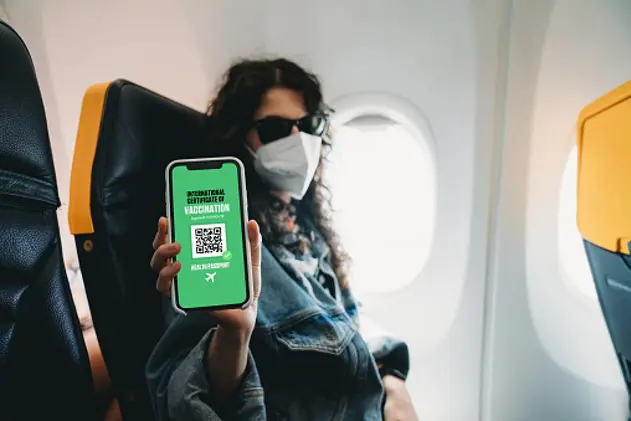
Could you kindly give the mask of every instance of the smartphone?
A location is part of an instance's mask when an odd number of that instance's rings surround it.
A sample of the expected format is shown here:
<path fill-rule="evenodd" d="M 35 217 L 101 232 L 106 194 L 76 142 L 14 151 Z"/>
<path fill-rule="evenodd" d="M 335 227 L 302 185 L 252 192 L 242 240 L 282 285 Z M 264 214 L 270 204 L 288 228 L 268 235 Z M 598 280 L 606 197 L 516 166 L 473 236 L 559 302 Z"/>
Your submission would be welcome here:
<path fill-rule="evenodd" d="M 181 268 L 173 283 L 171 292 L 172 304 L 176 311 L 184 314 L 192 310 L 214 310 L 236 308 L 246 308 L 252 301 L 252 282 L 250 250 L 247 234 L 247 199 L 244 167 L 241 161 L 233 157 L 214 158 L 186 159 L 173 161 L 166 167 L 166 193 L 167 211 L 170 227 L 170 241 L 180 243 L 182 249 L 176 259 L 180 261 Z"/>

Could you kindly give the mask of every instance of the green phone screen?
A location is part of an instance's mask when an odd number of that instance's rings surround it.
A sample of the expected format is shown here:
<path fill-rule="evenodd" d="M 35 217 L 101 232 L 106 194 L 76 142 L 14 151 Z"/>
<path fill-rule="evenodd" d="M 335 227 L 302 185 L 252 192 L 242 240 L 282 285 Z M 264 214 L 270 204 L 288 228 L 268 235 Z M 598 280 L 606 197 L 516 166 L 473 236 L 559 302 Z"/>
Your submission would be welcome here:
<path fill-rule="evenodd" d="M 173 240 L 181 244 L 181 251 L 177 258 L 182 264 L 174 286 L 175 299 L 178 306 L 184 310 L 198 308 L 240 306 L 248 300 L 248 277 L 245 242 L 246 236 L 244 224 L 240 169 L 237 163 L 229 160 L 221 162 L 212 161 L 212 167 L 197 162 L 192 165 L 184 163 L 172 167 L 170 171 L 170 180 L 171 228 L 174 234 Z"/>

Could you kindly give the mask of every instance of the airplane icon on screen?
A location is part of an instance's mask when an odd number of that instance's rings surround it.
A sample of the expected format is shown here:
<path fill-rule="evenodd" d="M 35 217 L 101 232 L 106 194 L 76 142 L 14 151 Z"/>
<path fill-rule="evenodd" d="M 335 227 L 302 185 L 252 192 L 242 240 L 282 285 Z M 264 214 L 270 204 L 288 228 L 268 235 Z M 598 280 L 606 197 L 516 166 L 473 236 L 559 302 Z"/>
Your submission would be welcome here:
<path fill-rule="evenodd" d="M 206 273 L 206 280 L 207 282 L 212 281 L 214 284 L 214 280 L 216 273 L 217 272 L 212 272 L 214 273 Z"/>

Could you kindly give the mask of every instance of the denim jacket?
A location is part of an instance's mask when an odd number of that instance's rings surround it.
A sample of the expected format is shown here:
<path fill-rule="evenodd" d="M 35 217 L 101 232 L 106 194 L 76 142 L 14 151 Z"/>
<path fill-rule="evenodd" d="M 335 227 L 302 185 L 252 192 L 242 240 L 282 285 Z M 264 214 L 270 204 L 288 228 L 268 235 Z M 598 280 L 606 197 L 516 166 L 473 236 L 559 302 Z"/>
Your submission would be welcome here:
<path fill-rule="evenodd" d="M 208 313 L 192 312 L 184 316 L 176 315 L 151 355 L 146 368 L 148 387 L 157 419 L 161 421 L 284 420 L 306 421 L 311 420 L 383 420 L 384 391 L 377 364 L 399 373 L 404 378 L 408 373 L 409 359 L 406 344 L 389 337 L 380 338 L 369 345 L 358 333 L 358 306 L 351 294 L 339 286 L 325 253 L 320 253 L 317 265 L 332 283 L 328 286 L 299 270 L 301 264 L 282 246 L 263 246 L 262 251 L 262 284 L 256 324 L 250 343 L 247 367 L 242 383 L 230 402 L 220 409 L 211 407 L 210 388 L 204 361 L 217 324 Z"/>

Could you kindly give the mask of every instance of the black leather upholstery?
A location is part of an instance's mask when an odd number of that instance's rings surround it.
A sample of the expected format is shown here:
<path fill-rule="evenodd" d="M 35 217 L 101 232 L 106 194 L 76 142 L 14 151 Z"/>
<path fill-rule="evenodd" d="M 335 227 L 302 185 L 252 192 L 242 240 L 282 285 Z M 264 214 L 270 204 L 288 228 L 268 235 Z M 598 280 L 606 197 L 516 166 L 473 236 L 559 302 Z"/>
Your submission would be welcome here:
<path fill-rule="evenodd" d="M 37 80 L 28 50 L 18 35 L 0 20 L 0 420 L 35 420 L 50 419 L 86 421 L 95 419 L 91 371 L 88 356 L 64 268 L 56 211 L 59 205 L 57 186 L 43 105 Z"/>
<path fill-rule="evenodd" d="M 165 215 L 165 168 L 170 161 L 177 158 L 198 156 L 204 153 L 204 115 L 125 80 L 117 80 L 108 87 L 92 169 L 91 210 L 94 233 L 75 235 L 81 267 L 95 327 L 112 382 L 119 400 L 124 420 L 149 421 L 153 416 L 146 392 L 144 367 L 149 355 L 163 332 L 161 298 L 155 289 L 156 275 L 149 266 L 158 218 Z M 83 248 L 87 240 L 91 247 Z"/>

